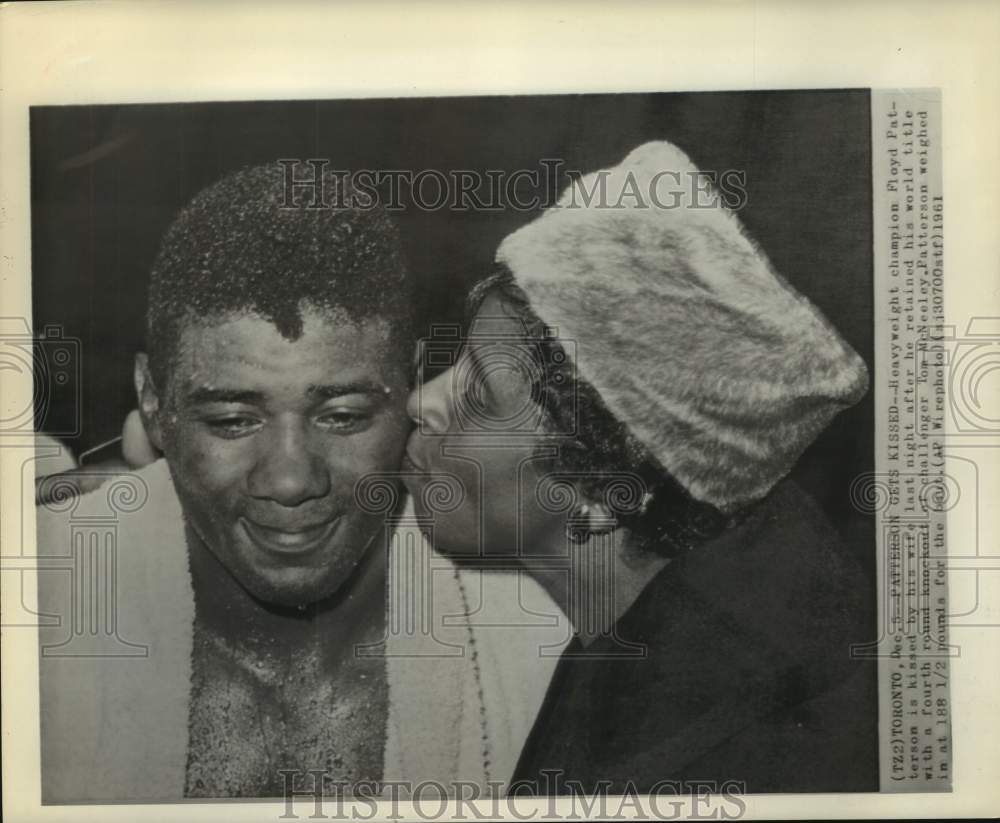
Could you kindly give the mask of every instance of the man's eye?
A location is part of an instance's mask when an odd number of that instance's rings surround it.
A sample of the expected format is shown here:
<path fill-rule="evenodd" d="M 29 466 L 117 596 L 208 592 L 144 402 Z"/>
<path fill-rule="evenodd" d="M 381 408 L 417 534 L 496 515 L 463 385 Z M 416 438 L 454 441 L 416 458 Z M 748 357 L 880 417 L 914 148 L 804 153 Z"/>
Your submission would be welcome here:
<path fill-rule="evenodd" d="M 366 427 L 370 419 L 370 414 L 366 412 L 342 410 L 324 412 L 317 418 L 317 422 L 326 429 L 341 432 L 354 432 Z"/>
<path fill-rule="evenodd" d="M 247 435 L 256 431 L 261 426 L 261 421 L 253 417 L 232 415 L 227 417 L 208 419 L 207 423 L 214 433 L 220 436 L 233 438 Z"/>

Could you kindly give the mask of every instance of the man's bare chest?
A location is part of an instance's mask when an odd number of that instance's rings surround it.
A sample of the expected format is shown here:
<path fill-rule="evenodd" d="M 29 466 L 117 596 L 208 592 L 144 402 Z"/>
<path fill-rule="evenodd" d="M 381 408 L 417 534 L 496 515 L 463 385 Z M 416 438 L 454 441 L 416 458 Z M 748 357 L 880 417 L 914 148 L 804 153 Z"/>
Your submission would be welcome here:
<path fill-rule="evenodd" d="M 281 797 L 290 787 L 298 791 L 313 791 L 313 772 L 322 771 L 329 787 L 338 782 L 350 784 L 363 780 L 378 780 L 382 777 L 388 705 L 385 659 L 344 654 L 332 669 L 308 655 L 283 661 L 241 659 L 196 626 L 189 722 L 189 740 L 185 795 L 195 797 Z"/>

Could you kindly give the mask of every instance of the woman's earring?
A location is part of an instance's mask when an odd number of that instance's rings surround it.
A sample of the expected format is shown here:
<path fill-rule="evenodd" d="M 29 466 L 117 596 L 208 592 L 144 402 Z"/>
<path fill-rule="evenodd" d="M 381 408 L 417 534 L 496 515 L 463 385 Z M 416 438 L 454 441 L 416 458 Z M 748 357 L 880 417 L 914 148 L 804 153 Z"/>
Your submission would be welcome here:
<path fill-rule="evenodd" d="M 565 526 L 565 535 L 570 542 L 576 544 L 585 544 L 592 534 L 590 527 L 590 506 L 587 504 L 579 504 L 575 506 L 567 519 Z"/>

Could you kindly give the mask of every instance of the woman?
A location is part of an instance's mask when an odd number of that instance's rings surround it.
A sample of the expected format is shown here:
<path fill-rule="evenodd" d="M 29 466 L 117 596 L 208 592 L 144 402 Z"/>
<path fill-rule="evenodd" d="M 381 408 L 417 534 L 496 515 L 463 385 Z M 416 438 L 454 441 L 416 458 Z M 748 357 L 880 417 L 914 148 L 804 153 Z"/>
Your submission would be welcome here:
<path fill-rule="evenodd" d="M 514 776 L 552 794 L 551 769 L 587 792 L 609 779 L 611 791 L 655 792 L 660 781 L 738 781 L 750 792 L 875 790 L 877 783 L 873 666 L 851 658 L 850 647 L 870 635 L 861 618 L 864 577 L 843 553 L 835 533 L 811 499 L 784 477 L 837 412 L 857 402 L 868 387 L 864 363 L 810 303 L 780 278 L 728 209 L 704 206 L 704 190 L 683 190 L 698 172 L 684 154 L 666 142 L 638 147 L 616 168 L 583 178 L 576 186 L 591 193 L 602 179 L 610 194 L 581 206 L 580 189 L 500 244 L 497 270 L 471 294 L 469 335 L 452 368 L 415 390 L 408 409 L 418 425 L 408 445 L 409 483 L 418 506 L 428 506 L 427 484 L 445 474 L 464 488 L 464 504 L 426 512 L 438 550 L 520 566 L 546 588 L 574 624 L 575 638 L 564 651 Z"/>

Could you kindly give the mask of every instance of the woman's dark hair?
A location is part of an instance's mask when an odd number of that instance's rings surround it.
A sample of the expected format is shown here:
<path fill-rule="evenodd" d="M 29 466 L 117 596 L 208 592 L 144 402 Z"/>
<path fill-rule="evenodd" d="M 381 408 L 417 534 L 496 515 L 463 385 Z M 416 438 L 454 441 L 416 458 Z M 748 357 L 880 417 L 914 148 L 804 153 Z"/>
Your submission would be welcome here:
<path fill-rule="evenodd" d="M 694 499 L 663 467 L 644 445 L 608 409 L 597 391 L 579 375 L 572 360 L 545 323 L 534 313 L 526 296 L 507 267 L 499 263 L 492 272 L 474 285 L 467 299 L 467 317 L 472 318 L 488 295 L 498 295 L 523 325 L 529 338 L 544 362 L 532 376 L 531 397 L 542 406 L 552 432 L 574 432 L 573 439 L 560 437 L 556 467 L 559 471 L 581 475 L 580 485 L 583 494 L 601 501 L 608 473 L 628 473 L 638 478 L 651 498 L 648 505 L 614 512 L 619 526 L 627 527 L 642 549 L 664 556 L 674 557 L 720 533 L 731 522 L 717 508 Z"/>

